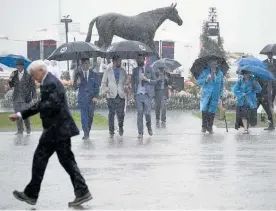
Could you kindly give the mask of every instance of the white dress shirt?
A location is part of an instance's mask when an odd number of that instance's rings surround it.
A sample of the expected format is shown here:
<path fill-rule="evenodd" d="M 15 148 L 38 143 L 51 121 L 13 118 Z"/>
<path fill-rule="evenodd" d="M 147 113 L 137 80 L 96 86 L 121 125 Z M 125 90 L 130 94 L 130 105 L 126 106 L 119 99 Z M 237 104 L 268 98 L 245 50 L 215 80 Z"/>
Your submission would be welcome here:
<path fill-rule="evenodd" d="M 86 74 L 86 79 L 88 83 L 89 71 L 89 70 L 86 71 L 82 70 L 84 78 L 85 78 L 85 72 Z"/>
<path fill-rule="evenodd" d="M 20 82 L 22 78 L 24 73 L 24 70 L 20 71 L 22 72 L 18 71 L 18 78 Z"/>

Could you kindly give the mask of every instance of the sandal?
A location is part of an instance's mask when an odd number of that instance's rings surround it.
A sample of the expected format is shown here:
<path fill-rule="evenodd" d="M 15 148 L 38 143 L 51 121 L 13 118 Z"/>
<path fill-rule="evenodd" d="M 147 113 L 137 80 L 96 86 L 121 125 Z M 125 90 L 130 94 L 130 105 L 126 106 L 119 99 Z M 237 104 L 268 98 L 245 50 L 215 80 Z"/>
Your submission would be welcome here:
<path fill-rule="evenodd" d="M 244 130 L 243 134 L 249 134 L 249 131 L 248 130 Z"/>

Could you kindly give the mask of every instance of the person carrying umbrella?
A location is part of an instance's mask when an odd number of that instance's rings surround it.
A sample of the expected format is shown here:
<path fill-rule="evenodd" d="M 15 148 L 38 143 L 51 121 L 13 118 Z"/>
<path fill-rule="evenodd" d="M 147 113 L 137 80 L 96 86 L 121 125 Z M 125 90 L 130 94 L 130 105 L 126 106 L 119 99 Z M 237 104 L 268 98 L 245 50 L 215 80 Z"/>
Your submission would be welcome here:
<path fill-rule="evenodd" d="M 139 67 L 134 68 L 132 74 L 132 88 L 134 96 L 136 102 L 137 116 L 138 138 L 143 138 L 143 115 L 145 115 L 146 121 L 146 125 L 148 130 L 148 134 L 152 137 L 153 133 L 151 125 L 151 108 L 152 100 L 154 96 L 154 86 L 157 82 L 155 73 L 154 72 L 150 66 L 144 66 L 145 59 L 145 55 L 139 55 L 136 60 L 137 62 L 137 66 Z"/>
<path fill-rule="evenodd" d="M 213 125 L 215 114 L 218 108 L 218 105 L 221 104 L 221 99 L 223 95 L 224 85 L 224 76 L 222 71 L 219 67 L 218 62 L 216 59 L 211 59 L 213 60 L 209 60 L 208 65 L 199 76 L 197 80 L 198 85 L 202 88 L 202 90 L 200 102 L 200 109 L 202 112 L 202 131 L 204 134 L 207 130 L 211 135 L 213 132 Z"/>
<path fill-rule="evenodd" d="M 168 90 L 169 84 L 170 86 L 172 82 L 171 80 L 170 73 L 166 71 L 164 67 L 159 67 L 159 71 L 156 73 L 156 77 L 158 78 L 157 84 L 155 86 L 155 105 L 156 123 L 156 127 L 160 128 L 160 115 L 161 117 L 161 127 L 165 128 L 166 126 L 166 107 L 168 96 L 169 96 L 168 92 L 169 88 Z"/>
<path fill-rule="evenodd" d="M 251 72 L 245 70 L 244 71 L 242 67 L 240 73 L 243 77 L 239 79 L 235 85 L 234 84 L 233 91 L 237 99 L 236 120 L 235 129 L 239 130 L 240 125 L 244 127 L 244 134 L 249 134 L 248 129 L 249 125 L 255 126 L 257 123 L 249 120 L 254 116 L 254 113 L 257 114 L 257 99 L 256 94 L 261 92 L 262 89 L 260 85 L 257 81 L 255 77 L 253 77 Z"/>
<path fill-rule="evenodd" d="M 75 73 L 74 79 L 73 86 L 75 90 L 78 90 L 78 107 L 80 107 L 82 128 L 84 133 L 83 140 L 88 140 L 93 121 L 95 107 L 99 94 L 99 81 L 98 74 L 92 71 L 92 69 L 89 69 L 90 65 L 90 61 L 89 58 L 85 58 L 83 59 L 82 60 L 82 65 L 80 68 L 80 70 Z"/>
<path fill-rule="evenodd" d="M 103 94 L 106 94 L 109 113 L 108 115 L 109 129 L 110 138 L 114 138 L 114 129 L 115 131 L 114 121 L 115 113 L 117 116 L 119 128 L 119 136 L 123 136 L 124 131 L 123 127 L 124 125 L 125 109 L 126 99 L 125 101 L 126 95 L 125 88 L 127 79 L 127 75 L 126 70 L 121 67 L 121 59 L 118 55 L 114 55 L 112 59 L 113 64 L 108 66 L 104 71 L 102 80 L 101 85 L 101 89 Z"/>
<path fill-rule="evenodd" d="M 36 87 L 35 83 L 31 76 L 24 69 L 24 60 L 20 59 L 19 58 L 16 62 L 16 70 L 12 72 L 8 82 L 10 88 L 14 88 L 13 95 L 13 102 L 14 112 L 18 112 L 23 109 L 27 109 L 27 108 L 33 99 L 34 100 L 37 98 Z M 17 122 L 17 133 L 18 135 L 23 134 L 24 128 L 22 119 L 18 119 Z M 29 118 L 25 118 L 24 121 L 26 129 L 27 134 L 31 134 L 31 124 Z"/>

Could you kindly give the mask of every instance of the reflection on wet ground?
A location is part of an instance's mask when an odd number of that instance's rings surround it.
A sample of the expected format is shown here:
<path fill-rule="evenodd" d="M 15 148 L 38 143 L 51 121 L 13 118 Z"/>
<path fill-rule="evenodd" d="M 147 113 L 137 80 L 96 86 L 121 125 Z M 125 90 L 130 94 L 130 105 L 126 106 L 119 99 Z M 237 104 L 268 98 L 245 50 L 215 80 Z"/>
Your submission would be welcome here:
<path fill-rule="evenodd" d="M 242 135 L 231 129 L 228 134 L 222 129 L 217 129 L 214 135 L 203 135 L 199 132 L 200 128 L 200 122 L 188 114 L 175 112 L 169 114 L 167 129 L 161 130 L 154 129 L 154 136 L 150 137 L 146 134 L 143 140 L 137 139 L 135 114 L 128 114 L 125 125 L 125 134 L 123 138 L 115 136 L 113 140 L 109 139 L 107 131 L 92 131 L 91 140 L 85 141 L 81 140 L 81 136 L 73 138 L 72 146 L 78 163 L 94 197 L 93 201 L 77 209 L 276 209 L 276 187 L 275 183 L 276 169 L 276 149 L 275 132 L 268 133 L 259 129 L 254 129 L 251 135 Z M 14 199 L 11 193 L 13 189 L 23 189 L 30 179 L 32 158 L 40 133 L 36 132 L 30 136 L 16 137 L 10 133 L 1 133 L 0 152 L 0 195 L 1 199 L 0 209 L 30 209 L 31 207 Z M 44 179 L 39 200 L 36 209 L 67 209 L 67 202 L 73 199 L 74 195 L 70 179 L 58 162 L 56 155 L 53 155 L 49 162 Z"/>

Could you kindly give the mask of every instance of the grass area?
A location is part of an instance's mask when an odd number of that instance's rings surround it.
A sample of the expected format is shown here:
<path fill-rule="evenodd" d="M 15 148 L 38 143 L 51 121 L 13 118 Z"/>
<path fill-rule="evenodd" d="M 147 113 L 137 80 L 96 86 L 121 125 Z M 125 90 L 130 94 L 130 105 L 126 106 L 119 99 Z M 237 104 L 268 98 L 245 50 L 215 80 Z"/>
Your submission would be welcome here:
<path fill-rule="evenodd" d="M 236 117 L 236 113 L 232 112 L 226 112 L 226 116 L 228 128 L 234 128 L 235 126 Z M 267 119 L 265 121 L 261 121 L 261 114 L 258 114 L 258 121 L 256 126 L 254 127 L 266 127 L 268 126 Z M 215 126 L 219 128 L 225 128 L 225 123 L 224 119 L 220 120 L 216 117 L 214 123 Z M 194 113 L 195 116 L 201 119 L 202 117 L 201 112 L 198 112 Z M 274 119 L 276 119 L 276 114 L 274 114 Z"/>
<path fill-rule="evenodd" d="M 8 119 L 8 116 L 13 113 L 9 112 L 2 112 L 4 113 L 0 113 L 0 130 L 16 130 L 16 122 L 13 122 Z M 108 123 L 107 118 L 100 114 L 95 114 L 94 117 L 93 124 L 92 128 L 97 129 L 107 129 L 108 127 Z M 32 129 L 37 130 L 42 129 L 42 123 L 38 113 L 37 115 L 30 117 L 30 118 Z M 80 113 L 74 112 L 72 112 L 73 117 L 78 127 L 81 128 L 81 126 Z"/>

